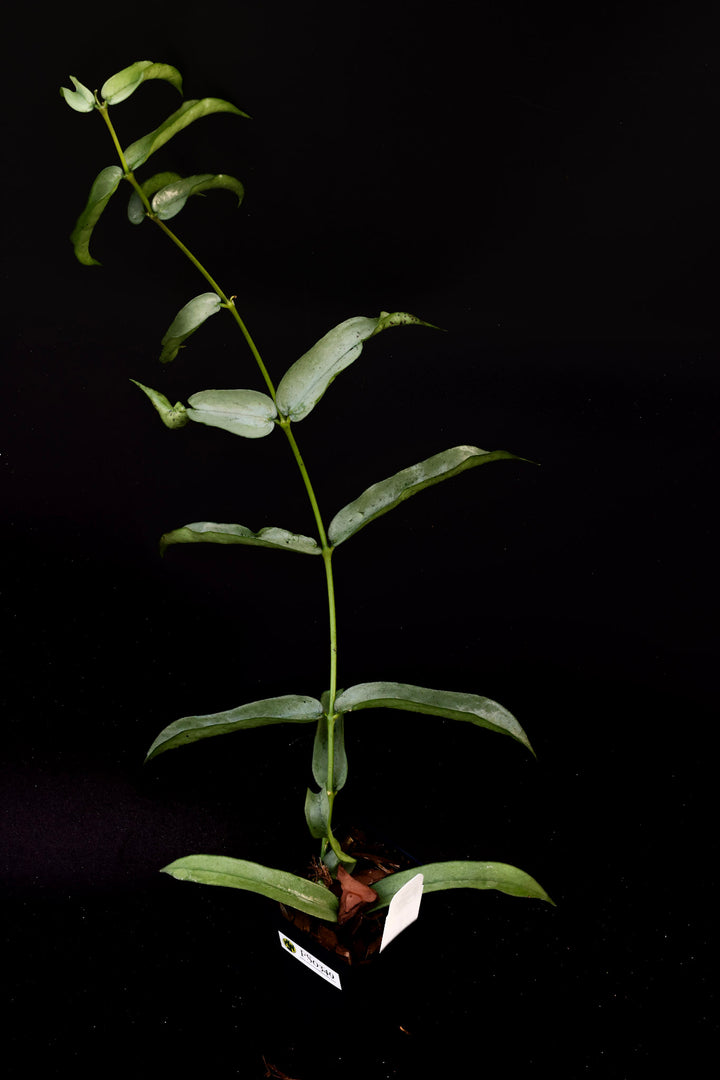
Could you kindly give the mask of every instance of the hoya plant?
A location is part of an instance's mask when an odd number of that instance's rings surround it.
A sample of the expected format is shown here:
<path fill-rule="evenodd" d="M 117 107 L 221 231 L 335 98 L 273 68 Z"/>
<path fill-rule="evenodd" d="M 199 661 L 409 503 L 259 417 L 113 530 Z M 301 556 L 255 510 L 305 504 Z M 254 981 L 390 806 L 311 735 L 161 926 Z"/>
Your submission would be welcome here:
<path fill-rule="evenodd" d="M 158 126 L 125 145 L 114 127 L 115 108 L 151 80 L 165 80 L 182 96 L 181 74 L 169 64 L 139 61 L 108 78 L 97 92 L 71 77 L 73 89 L 61 88 L 61 95 L 73 111 L 99 115 L 107 130 L 117 160 L 100 170 L 70 237 L 76 258 L 85 266 L 99 265 L 90 248 L 94 229 L 116 192 L 125 190 L 127 218 L 136 226 L 148 220 L 191 262 L 204 280 L 205 291 L 185 300 L 161 340 L 159 362 L 169 364 L 204 322 L 221 313 L 236 325 L 252 358 L 238 388 L 200 390 L 174 405 L 161 392 L 133 379 L 170 430 L 194 423 L 217 428 L 243 440 L 283 437 L 304 485 L 315 522 L 315 536 L 302 535 L 282 526 L 254 530 L 245 524 L 194 520 L 171 529 L 161 539 L 161 551 L 178 544 L 238 545 L 238 559 L 253 558 L 247 548 L 262 547 L 317 561 L 319 582 L 327 597 L 329 662 L 326 683 L 313 671 L 317 697 L 289 693 L 237 705 L 218 713 L 180 717 L 161 731 L 148 750 L 147 760 L 205 739 L 278 724 L 308 725 L 315 732 L 310 755 L 316 788 L 307 790 L 304 809 L 307 826 L 318 847 L 314 880 L 238 858 L 200 854 L 186 855 L 163 869 L 176 879 L 253 891 L 327 923 L 336 922 L 343 897 L 351 893 L 356 859 L 333 831 L 334 804 L 349 775 L 344 739 L 345 719 L 364 709 L 402 710 L 461 721 L 510 738 L 532 752 L 528 738 L 516 718 L 500 704 L 469 690 L 449 691 L 381 680 L 340 688 L 337 657 L 338 627 L 333 574 L 334 559 L 345 556 L 345 546 L 358 532 L 414 495 L 469 470 L 518 457 L 510 452 L 459 444 L 381 479 L 340 507 L 328 521 L 320 506 L 296 436 L 297 425 L 309 419 L 335 378 L 361 356 L 364 346 L 391 329 L 432 325 L 404 311 L 352 316 L 333 328 L 289 365 L 275 382 L 241 315 L 234 296 L 227 293 L 169 225 L 192 196 L 218 189 L 229 190 L 241 203 L 244 191 L 241 181 L 227 174 L 202 173 L 186 176 L 164 170 L 141 179 L 137 174 L 157 151 L 196 120 L 221 112 L 236 120 L 247 115 L 230 102 L 212 97 L 185 101 Z M 495 889 L 511 895 L 553 902 L 532 876 L 509 864 L 462 860 L 435 863 L 394 872 L 374 881 L 368 911 L 380 911 L 412 876 L 422 872 L 424 893 L 453 888 Z"/>

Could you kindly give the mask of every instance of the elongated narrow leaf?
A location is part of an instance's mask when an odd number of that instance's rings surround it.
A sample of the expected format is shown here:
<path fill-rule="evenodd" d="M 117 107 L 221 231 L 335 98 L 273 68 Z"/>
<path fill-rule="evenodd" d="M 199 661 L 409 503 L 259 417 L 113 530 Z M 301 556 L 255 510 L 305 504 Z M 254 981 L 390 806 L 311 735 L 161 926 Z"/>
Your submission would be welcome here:
<path fill-rule="evenodd" d="M 240 436 L 253 439 L 268 435 L 274 428 L 274 418 L 278 415 L 274 401 L 267 395 L 258 391 L 241 389 L 242 390 L 210 390 L 197 393 L 188 398 L 191 408 L 187 410 L 191 420 L 210 426 L 219 428 Z"/>
<path fill-rule="evenodd" d="M 242 201 L 244 194 L 244 188 L 241 182 L 228 174 L 200 174 L 175 180 L 157 191 L 152 201 L 152 207 L 154 211 L 161 220 L 169 220 L 181 211 L 190 196 L 214 189 L 225 189 L 234 192 L 238 198 L 238 206 Z"/>
<path fill-rule="evenodd" d="M 99 173 L 92 185 L 86 206 L 77 221 L 70 237 L 76 257 L 83 265 L 100 265 L 99 261 L 92 257 L 89 250 L 89 244 L 92 233 L 95 226 L 110 199 L 116 190 L 123 175 L 122 169 L 118 166 L 113 165 L 105 168 Z"/>
<path fill-rule="evenodd" d="M 313 409 L 337 375 L 351 364 L 360 354 L 365 341 L 390 326 L 413 324 L 431 326 L 414 316 L 404 313 L 392 313 L 382 312 L 378 318 L 359 316 L 350 318 L 332 329 L 292 365 L 280 382 L 277 392 L 277 404 L 281 412 L 295 421 L 305 418 Z"/>
<path fill-rule="evenodd" d="M 389 682 L 360 683 L 343 691 L 336 699 L 336 710 L 348 713 L 367 708 L 387 708 L 416 712 L 451 719 L 466 721 L 499 733 L 508 734 L 534 753 L 527 737 L 517 720 L 510 712 L 493 700 L 476 695 L 450 691 L 436 690 L 406 684 Z"/>
<path fill-rule="evenodd" d="M 164 751 L 206 738 L 233 732 L 282 723 L 310 723 L 319 719 L 322 714 L 322 705 L 314 698 L 295 695 L 286 695 L 252 702 L 233 709 L 213 714 L 183 717 L 164 728 L 151 745 L 146 757 L 147 762 Z"/>
<path fill-rule="evenodd" d="M 73 75 L 69 77 L 75 89 L 71 91 L 64 87 L 60 88 L 60 93 L 66 102 L 72 109 L 81 113 L 88 113 L 93 111 L 96 104 L 94 94 L 85 86 L 77 80 Z"/>
<path fill-rule="evenodd" d="M 328 719 L 325 712 L 318 722 L 313 749 L 313 756 L 312 765 L 314 778 L 321 788 L 327 789 L 329 785 L 328 780 Z M 337 714 L 334 724 L 333 745 L 333 791 L 337 792 L 342 789 L 347 779 L 348 765 L 344 742 L 344 714 Z"/>
<path fill-rule="evenodd" d="M 485 451 L 473 446 L 462 445 L 446 450 L 403 470 L 384 480 L 372 485 L 357 498 L 339 511 L 331 521 L 327 535 L 334 546 L 341 543 L 372 521 L 396 507 L 416 493 L 437 483 L 451 478 L 468 469 L 498 460 L 524 460 L 507 451 Z"/>
<path fill-rule="evenodd" d="M 311 835 L 315 838 L 324 838 L 328 836 L 329 830 L 328 822 L 330 810 L 328 791 L 322 786 L 318 792 L 312 792 L 311 789 L 307 789 L 305 804 L 305 817 Z"/>
<path fill-rule="evenodd" d="M 236 888 L 256 893 L 320 919 L 332 922 L 337 921 L 338 899 L 327 887 L 292 874 L 251 862 L 224 856 L 192 855 L 174 861 L 160 871 L 180 880 Z"/>
<path fill-rule="evenodd" d="M 438 891 L 457 888 L 494 889 L 514 896 L 542 900 L 555 906 L 553 901 L 538 882 L 529 875 L 516 867 L 504 863 L 471 861 L 448 861 L 428 864 L 390 875 L 372 885 L 378 895 L 378 901 L 369 911 L 376 911 L 386 907 L 397 891 L 419 872 L 424 876 L 423 894 Z"/>
<path fill-rule="evenodd" d="M 194 543 L 239 544 L 293 551 L 308 554 L 321 554 L 321 549 L 313 538 L 293 533 L 281 528 L 267 526 L 256 533 L 241 525 L 210 522 L 195 522 L 162 535 L 160 545 L 162 554 L 168 546 L 175 544 Z"/>
<path fill-rule="evenodd" d="M 156 174 L 144 181 L 141 186 L 144 194 L 149 199 L 162 188 L 181 179 L 180 174 L 170 171 L 165 171 Z M 137 192 L 133 190 L 128 203 L 128 218 L 132 224 L 141 224 L 146 215 L 145 205 Z"/>
<path fill-rule="evenodd" d="M 160 357 L 160 363 L 168 363 L 175 359 L 184 341 L 201 325 L 211 316 L 219 311 L 221 306 L 220 297 L 214 292 L 206 292 L 195 297 L 181 308 L 162 339 L 162 351 Z"/>
<path fill-rule="evenodd" d="M 152 403 L 167 428 L 176 429 L 185 426 L 188 422 L 186 410 L 182 402 L 177 402 L 175 406 L 171 406 L 169 399 L 163 394 L 148 387 L 132 378 L 131 381 L 143 391 Z"/>
<path fill-rule="evenodd" d="M 224 99 L 208 98 L 188 100 L 155 129 L 130 145 L 124 152 L 128 167 L 133 170 L 139 167 L 155 152 L 175 135 L 200 118 L 217 113 L 229 113 L 247 118 L 248 115 Z"/>
<path fill-rule="evenodd" d="M 103 85 L 100 92 L 101 98 L 109 105 L 115 105 L 127 99 L 145 81 L 153 79 L 162 79 L 169 82 L 182 94 L 182 78 L 178 70 L 170 65 L 148 61 L 138 61 L 110 77 Z"/>

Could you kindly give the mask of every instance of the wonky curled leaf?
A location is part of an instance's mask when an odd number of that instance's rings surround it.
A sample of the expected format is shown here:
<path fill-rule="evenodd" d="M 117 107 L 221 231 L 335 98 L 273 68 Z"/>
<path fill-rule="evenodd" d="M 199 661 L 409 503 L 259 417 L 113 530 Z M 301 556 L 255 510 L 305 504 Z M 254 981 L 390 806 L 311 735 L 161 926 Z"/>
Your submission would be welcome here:
<path fill-rule="evenodd" d="M 170 402 L 165 395 L 148 387 L 136 380 L 130 380 L 145 393 L 159 414 L 166 427 L 173 429 L 185 426 L 189 419 L 185 407 L 181 402 L 177 402 L 175 406 L 171 406 Z"/>
<path fill-rule="evenodd" d="M 93 112 L 95 105 L 95 99 L 92 91 L 77 80 L 74 76 L 69 77 L 76 90 L 72 91 L 64 87 L 60 87 L 60 92 L 67 104 L 76 111 L 83 113 Z"/>
<path fill-rule="evenodd" d="M 78 218 L 70 237 L 77 260 L 85 266 L 99 265 L 98 261 L 90 254 L 89 245 L 93 230 L 111 197 L 117 189 L 123 175 L 122 168 L 113 164 L 101 170 L 92 185 L 86 206 Z"/>
<path fill-rule="evenodd" d="M 161 538 L 160 547 L 162 555 L 170 545 L 192 543 L 213 543 L 225 545 L 237 544 L 255 546 L 278 550 L 286 550 L 309 554 L 321 554 L 321 549 L 314 538 L 299 534 L 277 527 L 265 527 L 256 532 L 239 524 L 209 522 L 203 521 L 189 524 L 164 534 Z"/>
<path fill-rule="evenodd" d="M 176 134 L 198 119 L 216 113 L 225 112 L 244 117 L 248 115 L 230 103 L 221 99 L 213 98 L 204 98 L 197 100 L 187 100 L 172 114 L 155 129 L 133 143 L 124 150 L 124 155 L 129 168 L 133 171 L 146 162 L 148 158 Z"/>
<path fill-rule="evenodd" d="M 181 179 L 180 175 L 172 171 L 164 171 L 147 178 L 141 185 L 143 193 L 150 199 L 157 191 L 171 183 Z M 145 206 L 137 191 L 133 190 L 128 203 L 128 218 L 132 224 L 139 224 L 144 221 L 146 214 Z"/>
<path fill-rule="evenodd" d="M 218 312 L 221 306 L 220 296 L 213 292 L 205 292 L 195 297 L 180 309 L 162 339 L 162 351 L 160 357 L 160 363 L 169 363 L 176 357 L 185 340 L 212 315 Z"/>
<path fill-rule="evenodd" d="M 169 82 L 182 94 L 182 79 L 178 70 L 170 65 L 148 61 L 138 61 L 107 79 L 99 92 L 107 105 L 115 105 L 127 99 L 145 81 L 151 79 L 162 79 Z"/>
<path fill-rule="evenodd" d="M 238 196 L 238 204 L 242 201 L 244 194 L 244 188 L 241 182 L 235 178 L 226 174 L 200 174 L 174 180 L 166 186 L 157 191 L 152 201 L 153 210 L 161 220 L 169 220 L 180 212 L 191 195 L 217 188 L 222 188 L 233 191 Z"/>

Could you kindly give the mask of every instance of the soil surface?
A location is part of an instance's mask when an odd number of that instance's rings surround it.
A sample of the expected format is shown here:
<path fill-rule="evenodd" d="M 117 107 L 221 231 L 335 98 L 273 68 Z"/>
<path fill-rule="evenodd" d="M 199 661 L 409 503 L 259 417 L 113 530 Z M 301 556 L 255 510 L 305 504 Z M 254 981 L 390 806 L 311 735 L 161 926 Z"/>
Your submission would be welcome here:
<path fill-rule="evenodd" d="M 378 954 L 382 938 L 386 909 L 368 915 L 368 910 L 377 898 L 372 888 L 373 884 L 383 878 L 413 865 L 412 859 L 406 853 L 390 848 L 387 844 L 371 841 L 360 829 L 351 829 L 343 836 L 341 843 L 343 850 L 358 860 L 352 876 L 340 872 L 334 881 L 327 867 L 318 858 L 313 858 L 306 872 L 308 879 L 324 882 L 341 901 L 338 923 L 329 923 L 280 904 L 284 917 L 296 927 L 310 936 L 326 949 L 341 957 L 348 964 L 367 964 Z"/>

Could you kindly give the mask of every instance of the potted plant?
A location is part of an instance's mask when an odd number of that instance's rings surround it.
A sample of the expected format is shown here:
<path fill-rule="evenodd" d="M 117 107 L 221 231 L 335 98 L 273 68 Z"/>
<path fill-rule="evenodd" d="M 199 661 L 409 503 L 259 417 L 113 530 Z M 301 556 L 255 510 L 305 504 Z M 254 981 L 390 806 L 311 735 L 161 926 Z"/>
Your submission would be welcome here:
<path fill-rule="evenodd" d="M 267 368 L 232 296 L 228 294 L 167 222 L 179 214 L 190 197 L 219 187 L 243 200 L 243 183 L 228 174 L 203 173 L 186 176 L 161 171 L 141 180 L 135 174 L 161 146 L 198 119 L 221 112 L 240 119 L 247 115 L 224 99 L 185 100 L 163 123 L 128 145 L 122 145 L 110 113 L 149 80 L 164 79 L 182 95 L 181 75 L 173 66 L 141 60 L 108 78 L 95 93 L 71 76 L 74 89 L 61 89 L 65 102 L 78 113 L 97 113 L 106 125 L 118 162 L 100 170 L 71 235 L 75 256 L 84 266 L 98 265 L 89 248 L 94 228 L 109 202 L 124 183 L 129 190 L 128 219 L 136 226 L 149 219 L 191 262 L 205 281 L 205 291 L 184 302 L 161 341 L 160 363 L 170 363 L 194 332 L 222 310 L 232 319 L 254 361 L 259 387 L 201 390 L 176 404 L 148 385 L 132 380 L 151 402 L 168 429 L 180 429 L 190 422 L 216 427 L 242 439 L 257 440 L 281 431 L 304 484 L 316 526 L 316 536 L 301 535 L 283 527 L 252 528 L 243 524 L 195 520 L 171 529 L 160 539 L 163 552 L 174 545 L 204 543 L 266 548 L 315 559 L 327 598 L 329 670 L 325 687 L 314 673 L 319 693 L 270 696 L 211 714 L 182 717 L 163 729 L 149 748 L 147 760 L 202 739 L 278 723 L 313 726 L 312 767 L 316 788 L 306 792 L 305 819 L 318 848 L 308 877 L 237 858 L 199 854 L 180 857 L 162 869 L 176 879 L 249 890 L 280 902 L 287 915 L 348 961 L 365 959 L 378 948 L 382 914 L 400 890 L 415 883 L 415 915 L 420 893 L 461 887 L 499 890 L 511 895 L 553 901 L 532 877 L 513 866 L 497 862 L 451 861 L 407 867 L 391 852 L 373 847 L 358 834 L 339 835 L 333 823 L 335 803 L 349 772 L 344 742 L 345 718 L 362 709 L 397 709 L 463 721 L 510 737 L 531 751 L 527 736 L 515 717 L 498 703 L 468 690 L 454 692 L 386 681 L 340 687 L 337 660 L 338 629 L 333 570 L 336 554 L 356 533 L 415 494 L 476 467 L 507 459 L 524 460 L 505 450 L 487 451 L 471 445 L 457 445 L 383 478 L 345 504 L 328 521 L 321 509 L 295 433 L 298 424 L 310 416 L 335 378 L 359 357 L 364 347 L 390 328 L 432 325 L 403 311 L 351 317 L 334 327 L 290 365 L 277 382 Z"/>

